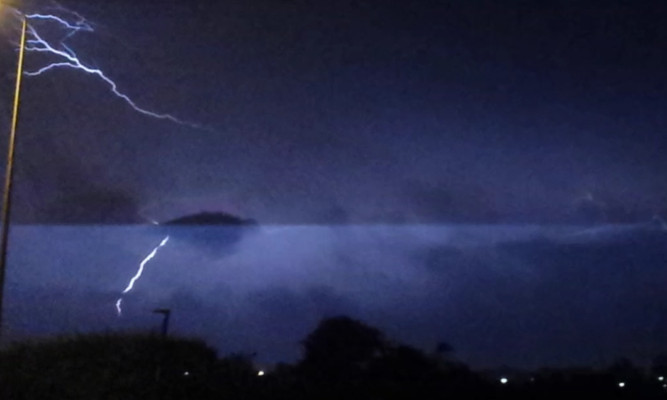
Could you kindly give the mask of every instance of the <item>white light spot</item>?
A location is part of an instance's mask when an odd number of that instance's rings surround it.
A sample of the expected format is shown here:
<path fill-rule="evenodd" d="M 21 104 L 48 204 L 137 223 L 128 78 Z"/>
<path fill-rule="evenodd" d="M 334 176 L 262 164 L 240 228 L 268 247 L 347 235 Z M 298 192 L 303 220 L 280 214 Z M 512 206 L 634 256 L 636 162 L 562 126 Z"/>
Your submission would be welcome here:
<path fill-rule="evenodd" d="M 262 370 L 258 371 L 257 375 L 260 376 L 264 376 L 265 374 L 266 373 Z"/>
<path fill-rule="evenodd" d="M 185 376 L 189 376 L 190 374 L 190 372 L 188 371 L 186 371 L 182 374 Z"/>
<path fill-rule="evenodd" d="M 664 381 L 664 376 L 659 376 L 658 379 L 660 381 Z"/>
<path fill-rule="evenodd" d="M 625 382 L 620 382 L 619 381 L 618 386 L 621 388 L 625 387 Z"/>
<path fill-rule="evenodd" d="M 500 383 L 503 384 L 503 385 L 508 383 L 508 379 L 504 377 L 500 378 Z"/>

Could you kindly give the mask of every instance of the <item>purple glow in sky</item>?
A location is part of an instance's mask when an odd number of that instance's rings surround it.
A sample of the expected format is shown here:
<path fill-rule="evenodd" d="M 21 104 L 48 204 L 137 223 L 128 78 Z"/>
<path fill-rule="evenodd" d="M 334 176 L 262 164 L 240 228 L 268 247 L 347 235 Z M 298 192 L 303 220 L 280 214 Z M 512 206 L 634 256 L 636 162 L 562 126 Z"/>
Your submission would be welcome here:
<path fill-rule="evenodd" d="M 151 308 L 172 307 L 175 332 L 202 336 L 224 351 L 255 350 L 267 361 L 295 358 L 300 340 L 322 316 L 343 312 L 371 322 L 398 339 L 427 348 L 444 339 L 453 344 L 462 359 L 481 365 L 504 363 L 522 365 L 592 362 L 624 355 L 645 360 L 659 350 L 664 336 L 665 239 L 663 226 L 648 221 L 667 212 L 666 104 L 667 6 L 656 2 L 554 3 L 475 1 L 245 1 L 63 1 L 72 14 L 49 2 L 25 1 L 24 12 L 75 16 L 81 28 L 76 35 L 52 19 L 36 19 L 25 68 L 35 72 L 56 61 L 69 64 L 25 81 L 21 114 L 7 297 L 8 335 L 18 337 L 87 330 L 153 327 Z M 16 20 L 2 18 L 0 50 L 0 126 L 8 123 L 15 58 Z M 204 211 L 229 213 L 260 222 L 254 229 L 149 225 Z M 123 298 L 123 318 L 117 318 L 114 305 L 146 255 L 169 234 L 170 239 Z M 204 130 L 148 116 L 127 104 L 171 113 L 212 129 Z"/>

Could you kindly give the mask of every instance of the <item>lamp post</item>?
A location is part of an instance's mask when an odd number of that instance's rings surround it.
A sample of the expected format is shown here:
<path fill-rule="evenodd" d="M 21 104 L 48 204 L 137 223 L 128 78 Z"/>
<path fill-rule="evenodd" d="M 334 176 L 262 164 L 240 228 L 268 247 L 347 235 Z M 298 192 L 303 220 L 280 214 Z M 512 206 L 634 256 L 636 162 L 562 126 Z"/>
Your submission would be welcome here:
<path fill-rule="evenodd" d="M 2 338 L 2 317 L 5 282 L 5 271 L 7 268 L 7 246 L 9 242 L 9 219 L 11 214 L 12 194 L 12 185 L 14 174 L 14 152 L 16 148 L 16 127 L 18 126 L 19 112 L 19 106 L 21 98 L 21 79 L 23 76 L 23 60 L 25 53 L 25 48 L 26 32 L 28 28 L 28 21 L 25 15 L 21 13 L 21 40 L 19 46 L 19 58 L 16 67 L 16 86 L 14 90 L 14 103 L 12 109 L 12 116 L 11 127 L 9 133 L 9 143 L 7 147 L 7 161 L 5 169 L 5 185 L 2 200 L 2 228 L 0 240 L 0 338 Z"/>
<path fill-rule="evenodd" d="M 7 256 L 9 233 L 12 190 L 14 162 L 14 158 L 16 142 L 16 136 L 19 113 L 21 87 L 27 27 L 27 19 L 25 15 L 20 12 L 21 20 L 21 34 L 17 67 L 17 71 L 10 131 L 8 143 L 8 148 L 6 164 L 5 179 L 1 213 L 2 222 L 0 242 L 0 339 L 2 335 L 4 284 L 7 261 Z"/>

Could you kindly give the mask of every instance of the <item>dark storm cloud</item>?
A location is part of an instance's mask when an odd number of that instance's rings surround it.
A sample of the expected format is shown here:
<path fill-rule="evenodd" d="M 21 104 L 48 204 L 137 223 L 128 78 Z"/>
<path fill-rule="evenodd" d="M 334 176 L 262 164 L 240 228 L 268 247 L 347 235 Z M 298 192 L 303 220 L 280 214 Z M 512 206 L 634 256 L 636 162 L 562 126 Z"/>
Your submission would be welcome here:
<path fill-rule="evenodd" d="M 121 224 L 145 222 L 137 215 L 138 203 L 129 194 L 102 188 L 90 191 L 60 196 L 53 202 L 47 206 L 43 213 L 37 220 L 41 223 L 72 224 Z"/>
<path fill-rule="evenodd" d="M 63 159 L 47 168 L 48 172 L 44 171 L 44 166 L 31 167 L 36 164 L 30 163 L 19 165 L 17 174 L 18 186 L 14 208 L 15 221 L 21 223 L 66 224 L 117 224 L 146 223 L 139 214 L 139 206 L 136 194 L 129 192 L 127 188 L 115 188 L 106 183 L 96 181 L 93 174 L 86 169 L 86 165 Z M 32 181 L 21 179 L 32 174 Z"/>
<path fill-rule="evenodd" d="M 325 208 L 319 212 L 315 212 L 311 222 L 318 224 L 331 225 L 338 225 L 355 222 L 351 218 L 349 211 L 342 206 L 337 204 Z"/>
<path fill-rule="evenodd" d="M 496 223 L 500 217 L 490 193 L 484 188 L 474 182 L 468 183 L 459 181 L 452 184 L 442 182 L 436 185 L 416 182 L 407 183 L 405 191 L 407 199 L 408 211 L 415 215 L 414 222 L 437 223 Z"/>
<path fill-rule="evenodd" d="M 94 79 L 68 70 L 25 80 L 17 186 L 19 201 L 43 209 L 61 194 L 55 182 L 68 178 L 54 174 L 74 153 L 97 186 L 128 194 L 141 207 L 190 196 L 233 199 L 244 207 L 238 213 L 269 223 L 403 221 L 408 207 L 418 221 L 531 222 L 565 221 L 575 198 L 590 191 L 629 215 L 609 220 L 634 219 L 634 210 L 664 209 L 664 134 L 663 102 L 664 8 L 645 3 L 635 6 L 612 2 L 588 8 L 573 3 L 544 7 L 526 3 L 498 4 L 494 2 L 311 2 L 172 2 L 96 3 L 73 1 L 65 3 L 96 21 L 97 33 L 77 35 L 74 43 L 86 61 L 104 68 L 140 103 L 218 128 L 214 135 L 159 122 L 134 113 Z M 12 47 L 2 47 L 4 72 L 3 93 L 11 93 Z M 405 198 L 401 185 L 412 178 L 425 186 Z M 450 179 L 451 171 L 464 171 L 464 185 Z M 336 203 L 346 214 L 327 212 Z M 29 56 L 28 67 L 34 67 L 39 60 Z M 10 97 L 3 97 L 3 109 L 9 109 Z M 216 211 L 227 211 L 224 201 Z"/>
<path fill-rule="evenodd" d="M 636 199 L 629 199 L 622 201 L 613 195 L 604 192 L 595 196 L 591 193 L 565 201 L 553 202 L 548 213 L 535 204 L 527 204 L 526 199 L 516 198 L 516 204 L 509 203 L 496 194 L 492 188 L 454 176 L 450 181 L 443 181 L 435 184 L 415 181 L 404 184 L 402 198 L 406 207 L 401 214 L 403 221 L 411 222 L 430 223 L 528 223 L 589 225 L 593 224 L 624 224 L 650 221 L 652 217 L 662 213 L 660 208 L 642 204 Z"/>
<path fill-rule="evenodd" d="M 618 224 L 638 222 L 647 222 L 657 215 L 661 215 L 665 212 L 661 206 L 649 207 L 630 201 L 623 203 L 611 196 L 603 196 L 595 197 L 589 193 L 573 202 L 569 215 L 569 221 L 576 223 L 605 223 Z"/>

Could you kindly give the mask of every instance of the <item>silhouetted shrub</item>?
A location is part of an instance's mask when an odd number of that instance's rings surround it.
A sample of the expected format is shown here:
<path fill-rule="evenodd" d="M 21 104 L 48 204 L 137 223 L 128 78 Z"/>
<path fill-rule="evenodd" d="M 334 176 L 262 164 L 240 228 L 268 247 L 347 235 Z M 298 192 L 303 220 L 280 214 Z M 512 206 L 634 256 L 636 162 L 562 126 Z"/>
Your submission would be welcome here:
<path fill-rule="evenodd" d="M 216 361 L 216 353 L 201 341 L 167 338 L 151 335 L 110 335 L 84 335 L 14 346 L 0 354 L 0 397 L 4 399 L 136 399 L 154 398 L 173 399 L 185 398 L 186 394 L 191 395 L 195 391 L 205 395 L 206 381 Z"/>

